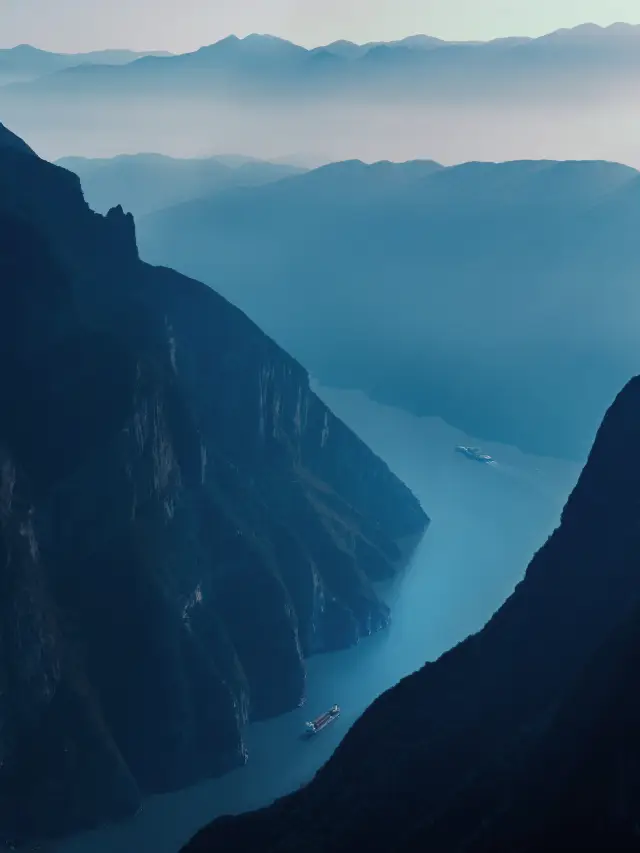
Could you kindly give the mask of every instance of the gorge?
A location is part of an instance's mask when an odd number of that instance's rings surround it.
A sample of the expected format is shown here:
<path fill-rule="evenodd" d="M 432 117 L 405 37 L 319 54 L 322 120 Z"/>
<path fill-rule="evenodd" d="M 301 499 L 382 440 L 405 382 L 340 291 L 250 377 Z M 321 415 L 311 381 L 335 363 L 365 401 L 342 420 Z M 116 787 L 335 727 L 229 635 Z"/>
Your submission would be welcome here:
<path fill-rule="evenodd" d="M 199 853 L 217 849 L 339 851 L 372 847 L 389 851 L 509 851 L 637 849 L 637 685 L 639 580 L 637 570 L 639 461 L 628 452 L 640 427 L 640 378 L 629 381 L 606 414 L 586 464 L 563 510 L 561 524 L 537 552 L 513 593 L 484 627 L 380 696 L 357 721 L 328 762 L 307 786 L 269 807 L 244 816 L 222 818 L 198 834 L 184 850 Z"/>
<path fill-rule="evenodd" d="M 104 217 L 89 210 L 76 176 L 39 158 L 23 142 L 0 125 L 0 373 L 4 415 L 0 420 L 0 530 L 2 663 L 1 667 L 0 828 L 7 839 L 60 835 L 134 813 L 146 794 L 173 790 L 232 769 L 248 759 L 242 733 L 247 721 L 266 719 L 296 707 L 305 695 L 305 659 L 314 653 L 346 647 L 388 625 L 389 611 L 374 587 L 397 576 L 429 521 L 411 491 L 310 391 L 308 373 L 235 308 L 204 285 L 169 270 L 147 266 L 138 257 L 133 220 L 116 207 Z"/>

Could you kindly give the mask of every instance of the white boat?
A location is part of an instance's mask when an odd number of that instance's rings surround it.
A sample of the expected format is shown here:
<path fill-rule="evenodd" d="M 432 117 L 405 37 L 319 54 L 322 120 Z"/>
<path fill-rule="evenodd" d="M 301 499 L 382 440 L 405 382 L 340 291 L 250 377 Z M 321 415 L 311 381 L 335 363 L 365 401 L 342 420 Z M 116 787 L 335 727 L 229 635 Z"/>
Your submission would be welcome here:
<path fill-rule="evenodd" d="M 455 451 L 463 455 L 472 460 L 487 464 L 490 463 L 494 463 L 495 461 L 490 455 L 482 453 L 480 449 L 476 447 L 456 446 Z"/>

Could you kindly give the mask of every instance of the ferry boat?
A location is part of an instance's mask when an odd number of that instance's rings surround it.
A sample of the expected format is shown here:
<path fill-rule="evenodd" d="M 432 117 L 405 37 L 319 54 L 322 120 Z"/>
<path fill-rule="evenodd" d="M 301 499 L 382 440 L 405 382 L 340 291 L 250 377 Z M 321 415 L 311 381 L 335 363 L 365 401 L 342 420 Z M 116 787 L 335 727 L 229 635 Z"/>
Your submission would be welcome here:
<path fill-rule="evenodd" d="M 470 459 L 486 464 L 495 463 L 495 460 L 490 455 L 481 453 L 480 448 L 463 446 L 456 446 L 455 451 L 465 456 Z"/>
<path fill-rule="evenodd" d="M 340 708 L 336 703 L 327 711 L 312 721 L 305 723 L 305 735 L 309 737 L 313 736 L 326 727 L 340 715 Z"/>

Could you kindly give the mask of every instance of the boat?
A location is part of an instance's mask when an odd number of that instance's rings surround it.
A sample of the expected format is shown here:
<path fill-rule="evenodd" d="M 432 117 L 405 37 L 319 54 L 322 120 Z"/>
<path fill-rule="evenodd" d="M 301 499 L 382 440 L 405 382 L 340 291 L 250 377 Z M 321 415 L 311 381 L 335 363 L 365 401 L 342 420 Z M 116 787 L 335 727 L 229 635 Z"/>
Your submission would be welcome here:
<path fill-rule="evenodd" d="M 312 721 L 305 723 L 305 733 L 306 737 L 310 737 L 316 734 L 326 727 L 340 715 L 340 708 L 336 703 L 327 711 Z"/>
<path fill-rule="evenodd" d="M 479 447 L 456 446 L 455 451 L 465 456 L 470 459 L 486 464 L 496 463 L 495 461 L 490 455 L 482 453 Z"/>

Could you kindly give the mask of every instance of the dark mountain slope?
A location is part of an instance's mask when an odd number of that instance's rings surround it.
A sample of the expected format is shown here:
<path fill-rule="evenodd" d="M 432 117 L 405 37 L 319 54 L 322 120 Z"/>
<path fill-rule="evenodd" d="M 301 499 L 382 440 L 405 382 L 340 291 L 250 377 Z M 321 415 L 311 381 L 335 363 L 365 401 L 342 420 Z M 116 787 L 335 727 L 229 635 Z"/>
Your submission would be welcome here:
<path fill-rule="evenodd" d="M 594 657 L 611 634 L 640 604 L 640 578 L 637 567 L 640 460 L 629 452 L 640 427 L 640 378 L 627 384 L 605 417 L 586 466 L 564 509 L 561 524 L 533 559 L 522 582 L 484 629 L 381 696 L 354 726 L 331 759 L 306 788 L 253 815 L 222 819 L 201 832 L 186 849 L 192 853 L 217 850 L 344 851 L 357 849 L 458 851 L 475 850 L 472 842 L 485 833 L 487 850 L 519 850 L 519 846 L 492 847 L 492 827 L 498 826 L 521 773 L 540 748 L 547 749 L 548 761 L 538 763 L 535 779 L 543 785 L 555 779 L 562 765 L 563 733 L 573 717 L 577 724 L 566 746 L 574 784 L 579 785 L 581 760 L 599 762 L 597 754 L 588 759 L 581 750 L 592 730 L 601 748 L 606 746 L 607 706 L 613 714 L 617 689 L 627 690 L 625 702 L 636 694 L 630 684 L 625 688 L 626 653 L 611 649 L 604 665 Z M 577 679 L 592 659 L 594 668 L 582 687 L 573 688 Z M 586 708 L 580 704 L 591 689 L 593 704 Z M 621 723 L 633 706 L 619 707 Z M 536 808 L 526 813 L 535 826 Z M 602 681 L 607 669 L 612 682 Z"/>
<path fill-rule="evenodd" d="M 0 128 L 0 530 L 0 643 L 0 831 L 19 837 L 70 831 L 135 811 L 144 793 L 173 789 L 227 770 L 245 761 L 242 724 L 289 710 L 304 700 L 306 655 L 351 644 L 386 624 L 390 613 L 375 593 L 374 581 L 394 576 L 428 521 L 416 500 L 385 466 L 310 392 L 307 373 L 240 312 L 203 284 L 139 262 L 132 219 L 117 208 L 102 217 L 88 209 L 76 176 L 39 159 Z"/>
<path fill-rule="evenodd" d="M 0 124 L 0 151 L 3 150 L 10 149 L 24 153 L 35 154 L 31 148 L 19 137 L 6 128 L 4 125 Z"/>
<path fill-rule="evenodd" d="M 594 657 L 565 701 L 529 761 L 522 767 L 509 766 L 510 773 L 487 777 L 473 786 L 471 793 L 460 797 L 461 807 L 448 815 L 448 824 L 460 821 L 457 832 L 464 826 L 467 836 L 464 849 L 474 853 L 538 853 L 545 850 L 634 851 L 640 847 L 639 817 L 640 813 L 640 744 L 639 735 L 640 693 L 637 676 L 640 659 L 640 610 L 636 610 Z M 421 848 L 424 835 L 431 840 L 433 831 L 419 831 L 405 847 L 407 851 Z M 469 801 L 475 800 L 475 811 L 469 810 Z M 480 820 L 478 806 L 484 810 Z"/>
<path fill-rule="evenodd" d="M 368 164 L 352 161 L 330 165 L 268 186 L 229 192 L 145 217 L 137 227 L 143 258 L 171 265 L 214 286 L 247 313 L 327 384 L 359 388 L 382 401 L 422 415 L 438 415 L 470 434 L 515 445 L 530 452 L 584 460 L 609 401 L 636 370 L 640 355 L 634 320 L 640 306 L 636 282 L 640 276 L 640 177 L 635 170 L 615 163 L 537 161 L 465 164 L 447 169 L 426 161 Z"/>

